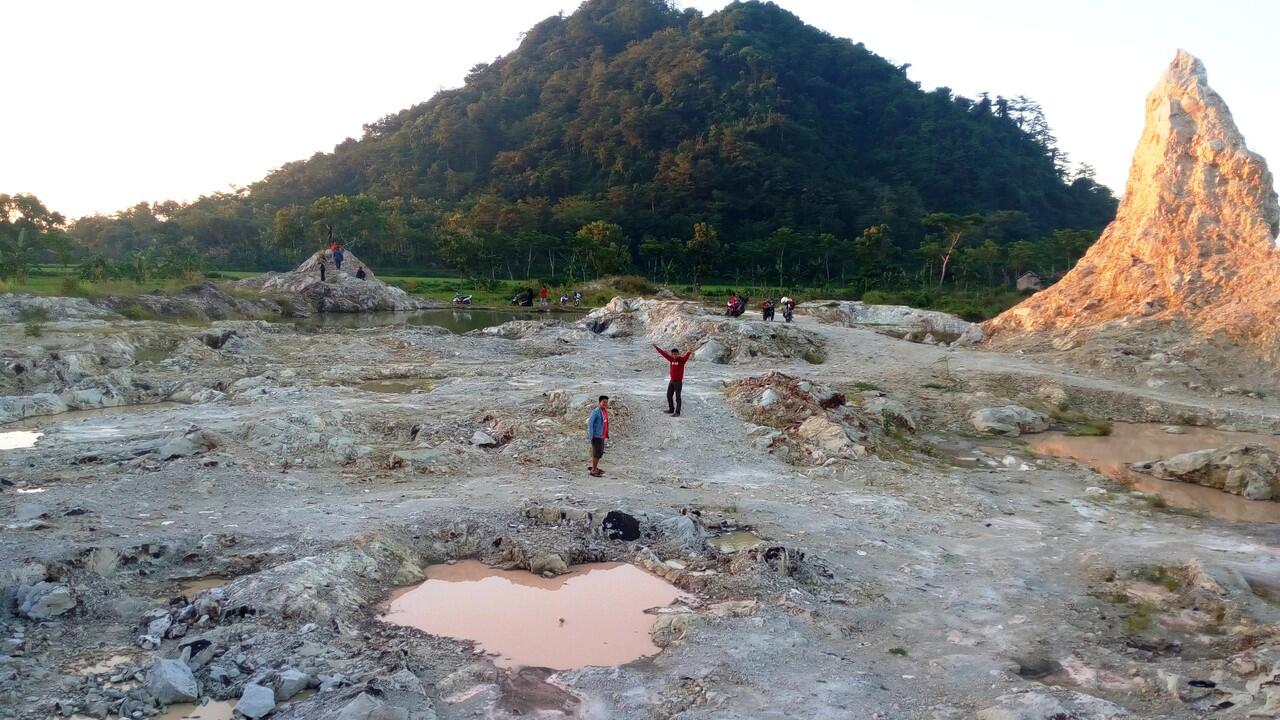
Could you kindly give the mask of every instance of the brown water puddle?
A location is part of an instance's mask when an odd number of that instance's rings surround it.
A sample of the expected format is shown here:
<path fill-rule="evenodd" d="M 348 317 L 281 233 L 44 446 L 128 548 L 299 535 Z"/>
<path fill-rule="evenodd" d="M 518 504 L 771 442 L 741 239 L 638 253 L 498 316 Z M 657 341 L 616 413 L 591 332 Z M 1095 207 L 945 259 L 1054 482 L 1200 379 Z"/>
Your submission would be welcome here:
<path fill-rule="evenodd" d="M 134 659 L 126 655 L 114 655 L 106 659 L 82 668 L 76 671 L 79 675 L 93 675 L 104 674 L 123 666 L 134 662 Z"/>
<path fill-rule="evenodd" d="M 1192 451 L 1243 444 L 1260 444 L 1280 451 L 1280 436 L 1257 433 L 1231 432 L 1201 428 L 1187 427 L 1184 434 L 1165 433 L 1162 425 L 1115 423 L 1109 436 L 1070 436 L 1060 432 L 1050 432 L 1024 437 L 1030 450 L 1038 454 L 1078 461 L 1109 477 L 1143 492 L 1159 495 L 1168 505 L 1179 508 L 1202 511 L 1220 519 L 1250 522 L 1280 522 L 1280 503 L 1248 500 L 1242 497 L 1194 484 L 1159 480 L 1128 468 L 1133 463 L 1170 457 Z"/>
<path fill-rule="evenodd" d="M 198 705 L 182 703 L 168 706 L 164 712 L 157 716 L 157 720 L 232 720 L 236 700 L 227 700 L 225 701 L 210 701 L 202 705 Z"/>
<path fill-rule="evenodd" d="M 224 585 L 228 582 L 227 578 L 219 576 L 207 576 L 209 577 L 196 578 L 183 581 L 181 585 L 181 595 L 187 597 L 191 597 L 207 590 L 213 589 Z"/>
<path fill-rule="evenodd" d="M 726 554 L 740 552 L 760 545 L 764 541 L 754 533 L 747 531 L 736 531 L 710 538 L 707 542 L 714 548 Z"/>
<path fill-rule="evenodd" d="M 476 561 L 427 567 L 425 583 L 394 593 L 383 621 L 416 628 L 433 635 L 475 641 L 480 649 L 495 656 L 494 664 L 506 668 L 529 666 L 564 670 L 589 666 L 617 666 L 660 651 L 648 635 L 655 618 L 644 610 L 665 606 L 684 596 L 676 587 L 632 565 L 621 563 L 588 564 L 560 577 L 544 578 L 525 571 L 499 571 Z"/>

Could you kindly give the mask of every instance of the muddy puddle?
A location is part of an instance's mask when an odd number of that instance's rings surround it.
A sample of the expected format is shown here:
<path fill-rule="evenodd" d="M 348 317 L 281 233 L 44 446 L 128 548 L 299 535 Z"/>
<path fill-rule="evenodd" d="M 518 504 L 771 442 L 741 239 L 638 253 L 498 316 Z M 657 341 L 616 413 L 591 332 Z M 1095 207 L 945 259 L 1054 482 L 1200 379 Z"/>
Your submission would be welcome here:
<path fill-rule="evenodd" d="M 735 553 L 749 549 L 761 544 L 763 540 L 753 532 L 745 531 L 736 531 L 707 539 L 709 545 L 723 553 Z"/>
<path fill-rule="evenodd" d="M 420 378 L 399 378 L 397 379 L 372 380 L 361 383 L 359 389 L 368 392 L 391 394 L 408 394 L 426 392 L 432 389 L 432 380 Z"/>
<path fill-rule="evenodd" d="M 224 701 L 210 701 L 202 705 L 185 704 L 185 703 L 168 706 L 165 711 L 155 717 L 160 720 L 232 720 L 236 701 L 232 700 Z"/>
<path fill-rule="evenodd" d="M 496 326 L 514 320 L 546 320 L 567 316 L 559 314 L 523 311 L 509 311 L 497 309 L 458 309 L 447 308 L 418 311 L 398 312 L 344 313 L 325 313 L 313 315 L 306 318 L 289 320 L 299 329 L 321 328 L 326 329 L 352 329 L 403 325 L 408 326 L 438 326 L 457 334 L 461 334 L 488 327 Z"/>
<path fill-rule="evenodd" d="M 1037 454 L 1073 460 L 1088 466 L 1100 473 L 1143 492 L 1159 495 L 1166 504 L 1176 508 L 1200 511 L 1221 519 L 1250 522 L 1280 522 L 1280 503 L 1248 500 L 1242 497 L 1194 484 L 1159 480 L 1128 468 L 1130 464 L 1155 459 L 1162 459 L 1197 450 L 1249 443 L 1264 445 L 1280 451 L 1280 436 L 1256 433 L 1231 432 L 1201 428 L 1187 427 L 1182 435 L 1166 433 L 1163 425 L 1115 423 L 1110 435 L 1097 437 L 1077 437 L 1058 432 L 1049 432 L 1025 437 L 1029 449 Z"/>
<path fill-rule="evenodd" d="M 61 425 L 118 417 L 130 416 L 160 411 L 183 406 L 182 402 L 164 402 L 106 407 L 83 410 L 75 410 L 57 414 L 31 417 L 4 426 L 3 430 L 23 429 L 27 430 L 44 428 L 54 425 Z"/>
<path fill-rule="evenodd" d="M 425 583 L 395 592 L 381 620 L 410 627 L 435 635 L 473 641 L 502 668 L 543 667 L 557 670 L 622 664 L 660 652 L 648 634 L 656 617 L 645 610 L 666 606 L 684 596 L 676 587 L 632 565 L 621 563 L 586 564 L 564 575 L 548 579 L 525 571 L 499 571 L 474 560 L 434 566 L 427 568 Z"/>
<path fill-rule="evenodd" d="M 218 576 L 206 576 L 208 577 L 195 578 L 184 580 L 180 586 L 180 595 L 190 598 L 205 591 L 220 587 L 229 582 L 229 578 Z"/>
<path fill-rule="evenodd" d="M 0 450 L 9 450 L 27 448 L 33 447 L 44 433 L 34 431 L 22 430 L 15 430 L 13 431 L 0 431 Z"/>

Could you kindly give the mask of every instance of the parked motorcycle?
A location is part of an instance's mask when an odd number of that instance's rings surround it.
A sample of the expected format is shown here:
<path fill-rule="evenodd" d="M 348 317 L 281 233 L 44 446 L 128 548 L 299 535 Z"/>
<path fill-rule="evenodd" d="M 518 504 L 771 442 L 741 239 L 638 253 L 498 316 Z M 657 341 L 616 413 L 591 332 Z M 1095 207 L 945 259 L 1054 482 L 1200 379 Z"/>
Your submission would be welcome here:
<path fill-rule="evenodd" d="M 452 301 L 454 305 L 468 305 L 472 304 L 472 295 L 465 295 L 456 292 Z"/>

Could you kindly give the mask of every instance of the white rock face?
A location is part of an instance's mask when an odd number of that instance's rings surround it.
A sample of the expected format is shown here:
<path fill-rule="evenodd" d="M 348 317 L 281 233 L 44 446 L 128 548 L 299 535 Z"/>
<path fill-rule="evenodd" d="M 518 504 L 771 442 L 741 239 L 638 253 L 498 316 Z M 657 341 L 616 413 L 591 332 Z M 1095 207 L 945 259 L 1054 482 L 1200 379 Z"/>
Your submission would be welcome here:
<path fill-rule="evenodd" d="M 287 295 L 297 294 L 310 312 L 338 312 L 403 311 L 429 307 L 429 303 L 414 297 L 399 288 L 389 286 L 377 279 L 367 267 L 365 279 L 356 278 L 354 272 L 365 263 L 351 253 L 346 251 L 342 272 L 336 269 L 326 250 L 315 254 L 292 271 L 284 273 L 269 272 L 263 275 L 238 281 L 235 287 Z M 323 263 L 326 268 L 326 279 L 321 281 L 318 267 Z"/>
<path fill-rule="evenodd" d="M 980 432 L 986 432 L 1011 436 L 1015 437 L 1025 433 L 1036 433 L 1046 431 L 1051 423 L 1045 415 L 1018 405 L 1008 405 L 999 407 L 979 409 L 971 413 L 970 420 L 974 428 Z"/>
<path fill-rule="evenodd" d="M 800 304 L 798 309 L 822 322 L 846 326 L 865 326 L 896 335 L 916 334 L 921 339 L 930 334 L 943 339 L 955 338 L 968 332 L 973 324 L 958 317 L 947 313 L 896 305 L 872 305 L 857 301 L 813 301 Z"/>
<path fill-rule="evenodd" d="M 1150 332 L 1177 322 L 1203 343 L 1219 336 L 1271 359 L 1280 357 L 1280 324 L 1274 321 L 1280 301 L 1280 252 L 1275 247 L 1280 228 L 1280 205 L 1264 159 L 1249 150 L 1223 99 L 1209 87 L 1203 63 L 1181 50 L 1146 99 L 1146 126 L 1133 158 L 1125 193 L 1115 219 L 1077 265 L 1057 283 L 985 324 L 985 332 L 998 345 L 1017 346 L 1025 333 L 1046 332 L 1049 338 L 1026 338 L 1025 348 L 1063 340 L 1058 349 L 1076 348 L 1090 339 L 1071 332 L 1113 323 Z"/>

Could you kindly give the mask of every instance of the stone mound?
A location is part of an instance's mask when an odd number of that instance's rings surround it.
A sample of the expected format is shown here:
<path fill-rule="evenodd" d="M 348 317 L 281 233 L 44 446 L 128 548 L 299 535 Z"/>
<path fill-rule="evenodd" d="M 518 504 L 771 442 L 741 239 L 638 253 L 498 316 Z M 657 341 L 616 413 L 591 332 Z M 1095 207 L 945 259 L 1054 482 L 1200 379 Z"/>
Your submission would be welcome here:
<path fill-rule="evenodd" d="M 825 356 L 825 342 L 813 333 L 785 323 L 724 317 L 695 302 L 614 297 L 607 305 L 592 312 L 579 325 L 594 333 L 608 337 L 642 337 L 665 348 L 695 348 L 695 359 L 722 364 L 762 357 L 789 358 L 803 358 L 812 362 L 821 362 Z"/>
<path fill-rule="evenodd" d="M 822 465 L 832 460 L 848 460 L 866 457 L 869 453 L 868 447 L 874 443 L 872 432 L 875 423 L 846 403 L 845 396 L 828 387 L 776 371 L 759 376 L 728 382 L 726 391 L 730 405 L 739 416 L 758 426 L 750 432 L 758 445 L 794 464 Z"/>
<path fill-rule="evenodd" d="M 326 250 L 317 252 L 292 271 L 283 273 L 273 272 L 236 282 L 234 287 L 282 296 L 300 296 L 307 309 L 316 312 L 328 313 L 417 310 L 431 307 L 431 303 L 414 297 L 399 288 L 387 285 L 378 279 L 363 261 L 349 251 L 345 252 L 344 269 L 338 272 Z M 358 267 L 365 267 L 367 276 L 364 280 L 356 278 L 354 272 Z M 322 263 L 326 268 L 326 279 L 321 281 L 318 270 Z"/>
<path fill-rule="evenodd" d="M 1059 282 L 985 324 L 988 342 L 1000 349 L 1087 349 L 1102 355 L 1112 349 L 1137 347 L 1139 354 L 1171 352 L 1174 360 L 1207 366 L 1209 375 L 1221 375 L 1231 362 L 1231 347 L 1271 364 L 1280 359 L 1280 326 L 1273 321 L 1280 302 L 1280 254 L 1275 246 L 1280 229 L 1280 205 L 1264 159 L 1248 149 L 1223 99 L 1209 87 L 1203 63 L 1181 50 L 1146 99 L 1146 121 L 1116 218 L 1078 264 Z"/>

